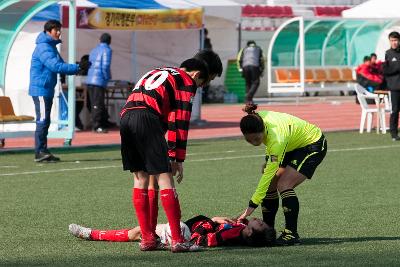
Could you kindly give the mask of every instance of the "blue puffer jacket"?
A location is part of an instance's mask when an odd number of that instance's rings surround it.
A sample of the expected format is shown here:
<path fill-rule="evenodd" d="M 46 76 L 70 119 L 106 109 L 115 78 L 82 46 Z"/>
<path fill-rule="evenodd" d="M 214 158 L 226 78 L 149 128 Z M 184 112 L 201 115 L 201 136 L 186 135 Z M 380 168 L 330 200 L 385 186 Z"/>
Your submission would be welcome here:
<path fill-rule="evenodd" d="M 32 55 L 30 74 L 29 96 L 39 96 L 54 97 L 54 88 L 57 82 L 57 73 L 71 75 L 76 74 L 80 66 L 76 64 L 66 64 L 58 52 L 56 45 L 62 41 L 60 40 L 54 40 L 51 36 L 44 32 L 41 32 L 36 39 L 36 47 Z"/>
<path fill-rule="evenodd" d="M 105 43 L 101 43 L 95 47 L 90 53 L 89 58 L 91 65 L 89 69 L 87 78 L 86 83 L 90 85 L 94 85 L 106 88 L 108 82 L 111 78 L 110 68 L 112 55 L 112 51 L 109 45 Z"/>

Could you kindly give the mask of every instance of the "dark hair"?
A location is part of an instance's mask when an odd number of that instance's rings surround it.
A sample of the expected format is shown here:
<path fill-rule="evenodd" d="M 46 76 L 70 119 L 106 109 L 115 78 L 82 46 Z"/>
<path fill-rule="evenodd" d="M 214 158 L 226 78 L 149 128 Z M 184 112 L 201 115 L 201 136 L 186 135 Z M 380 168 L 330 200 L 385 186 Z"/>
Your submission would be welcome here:
<path fill-rule="evenodd" d="M 240 123 L 240 127 L 242 134 L 260 133 L 264 132 L 264 124 L 262 119 L 261 118 L 255 111 L 257 109 L 257 105 L 255 104 L 248 103 L 243 109 L 244 112 L 249 113 L 241 119 Z"/>
<path fill-rule="evenodd" d="M 371 57 L 369 56 L 364 56 L 363 61 L 364 62 L 372 60 L 371 59 Z"/>
<path fill-rule="evenodd" d="M 247 46 L 251 45 L 252 44 L 256 45 L 256 42 L 254 40 L 250 40 L 247 42 Z"/>
<path fill-rule="evenodd" d="M 208 29 L 206 28 L 204 28 L 204 34 L 207 35 L 208 35 Z"/>
<path fill-rule="evenodd" d="M 377 57 L 377 54 L 373 53 L 371 53 L 370 56 L 370 58 L 375 57 Z"/>
<path fill-rule="evenodd" d="M 107 33 L 103 33 L 100 38 L 100 42 L 102 43 L 106 43 L 106 44 L 110 45 L 111 41 L 111 35 Z"/>
<path fill-rule="evenodd" d="M 218 54 L 208 49 L 203 49 L 205 50 L 201 50 L 195 54 L 194 58 L 202 60 L 206 62 L 208 66 L 209 71 L 209 75 L 216 75 L 220 77 L 222 74 L 223 68 L 221 60 Z"/>
<path fill-rule="evenodd" d="M 48 20 L 44 25 L 44 32 L 51 32 L 52 29 L 61 29 L 62 25 L 58 20 Z"/>
<path fill-rule="evenodd" d="M 261 231 L 255 231 L 257 230 L 253 229 L 251 235 L 246 238 L 246 242 L 249 246 L 258 247 L 267 246 L 271 246 L 275 243 L 276 237 L 276 232 L 274 228 L 270 227 L 266 228 Z"/>
<path fill-rule="evenodd" d="M 186 60 L 181 63 L 180 68 L 185 68 L 187 72 L 188 71 L 200 71 L 200 75 L 199 78 L 202 79 L 207 80 L 209 76 L 209 72 L 207 64 L 205 61 L 195 58 L 191 58 Z"/>
<path fill-rule="evenodd" d="M 394 38 L 400 40 L 400 33 L 396 31 L 393 31 L 389 33 L 388 38 L 391 39 L 389 38 Z"/>

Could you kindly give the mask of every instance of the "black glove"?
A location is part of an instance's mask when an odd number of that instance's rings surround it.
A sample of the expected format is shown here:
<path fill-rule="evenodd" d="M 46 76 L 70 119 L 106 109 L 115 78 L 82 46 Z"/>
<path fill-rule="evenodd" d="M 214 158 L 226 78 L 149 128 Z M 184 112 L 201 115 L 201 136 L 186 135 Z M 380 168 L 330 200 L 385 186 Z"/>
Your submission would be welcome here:
<path fill-rule="evenodd" d="M 80 71 L 81 70 L 86 70 L 90 68 L 91 64 L 91 62 L 89 61 L 81 61 L 79 64 Z"/>

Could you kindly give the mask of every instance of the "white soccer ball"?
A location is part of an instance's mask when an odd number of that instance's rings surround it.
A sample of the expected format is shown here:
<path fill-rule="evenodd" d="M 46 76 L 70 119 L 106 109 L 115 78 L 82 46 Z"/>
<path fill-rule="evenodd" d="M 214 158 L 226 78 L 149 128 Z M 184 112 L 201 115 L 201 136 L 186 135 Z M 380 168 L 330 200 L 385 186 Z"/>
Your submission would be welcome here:
<path fill-rule="evenodd" d="M 172 240 L 169 224 L 165 224 L 165 228 L 164 226 L 162 230 L 161 228 L 160 237 L 162 243 L 167 245 L 171 245 L 171 238 Z M 189 241 L 191 238 L 191 234 L 190 230 L 188 226 L 182 222 L 180 222 L 181 232 L 184 238 L 184 241 Z"/>

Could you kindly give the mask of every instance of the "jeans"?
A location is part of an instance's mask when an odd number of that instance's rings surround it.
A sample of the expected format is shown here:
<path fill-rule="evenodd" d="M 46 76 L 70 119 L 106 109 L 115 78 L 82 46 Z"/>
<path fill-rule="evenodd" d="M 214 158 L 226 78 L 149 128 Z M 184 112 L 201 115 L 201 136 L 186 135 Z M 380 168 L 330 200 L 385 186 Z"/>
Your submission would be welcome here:
<path fill-rule="evenodd" d="M 48 131 L 50 124 L 50 115 L 53 102 L 53 97 L 36 96 L 32 96 L 35 108 L 36 119 L 35 142 L 35 154 L 37 155 L 41 152 L 45 153 L 49 153 L 47 146 L 47 139 Z"/>

